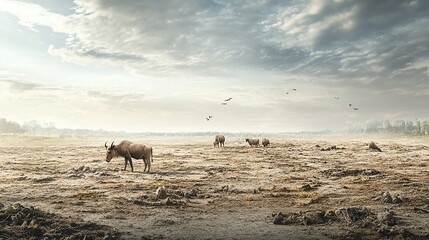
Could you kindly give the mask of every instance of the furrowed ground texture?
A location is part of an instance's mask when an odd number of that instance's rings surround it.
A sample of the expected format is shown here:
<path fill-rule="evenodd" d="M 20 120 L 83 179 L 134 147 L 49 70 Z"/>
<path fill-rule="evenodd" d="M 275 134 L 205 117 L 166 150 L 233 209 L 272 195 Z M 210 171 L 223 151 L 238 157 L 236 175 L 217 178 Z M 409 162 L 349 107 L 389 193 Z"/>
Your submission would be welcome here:
<path fill-rule="evenodd" d="M 5 220 L 0 218 L 0 228 L 23 231 L 26 237 L 31 237 L 31 226 L 12 221 L 13 214 L 8 214 L 18 204 L 27 208 L 54 214 L 55 218 L 78 219 L 86 224 L 94 223 L 101 232 L 91 238 L 160 239 L 387 239 L 429 239 L 429 148 L 426 140 L 389 139 L 377 139 L 376 143 L 384 152 L 368 150 L 369 139 L 315 138 L 272 138 L 269 148 L 250 148 L 242 138 L 226 136 L 225 148 L 213 148 L 213 137 L 197 138 L 187 137 L 146 139 L 132 139 L 151 145 L 154 150 L 154 160 L 150 173 L 143 172 L 144 166 L 142 160 L 133 160 L 134 171 L 122 171 L 125 160 L 117 158 L 108 163 L 105 159 L 104 139 L 34 141 L 27 144 L 21 140 L 0 146 L 0 212 Z M 84 237 L 88 229 L 75 227 L 74 237 Z M 7 238 L 11 232 L 0 231 L 0 238 Z M 55 229 L 44 229 L 56 233 Z"/>

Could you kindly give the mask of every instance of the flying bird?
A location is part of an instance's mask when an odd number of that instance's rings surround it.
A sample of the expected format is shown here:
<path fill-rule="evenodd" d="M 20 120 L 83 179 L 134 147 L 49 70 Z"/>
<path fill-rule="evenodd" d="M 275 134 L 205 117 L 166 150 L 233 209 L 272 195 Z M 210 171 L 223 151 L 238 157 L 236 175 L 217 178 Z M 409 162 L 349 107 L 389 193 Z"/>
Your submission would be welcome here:
<path fill-rule="evenodd" d="M 355 110 L 360 110 L 357 108 L 352 108 Z"/>
<path fill-rule="evenodd" d="M 294 88 L 292 90 L 296 91 L 298 90 Z"/>
<path fill-rule="evenodd" d="M 333 97 L 338 100 L 340 98 L 338 97 Z"/>
<path fill-rule="evenodd" d="M 289 92 L 286 92 L 286 94 L 289 94 Z"/>
<path fill-rule="evenodd" d="M 211 120 L 209 119 L 211 118 L 206 118 L 207 121 Z"/>
<path fill-rule="evenodd" d="M 213 118 L 211 117 L 214 117 L 209 115 L 209 119 Z"/>
<path fill-rule="evenodd" d="M 227 105 L 227 103 L 221 103 L 221 105 Z"/>
<path fill-rule="evenodd" d="M 229 101 L 233 98 L 229 98 L 225 100 L 223 101 Z"/>
<path fill-rule="evenodd" d="M 352 107 L 352 104 L 350 102 L 349 107 Z"/>

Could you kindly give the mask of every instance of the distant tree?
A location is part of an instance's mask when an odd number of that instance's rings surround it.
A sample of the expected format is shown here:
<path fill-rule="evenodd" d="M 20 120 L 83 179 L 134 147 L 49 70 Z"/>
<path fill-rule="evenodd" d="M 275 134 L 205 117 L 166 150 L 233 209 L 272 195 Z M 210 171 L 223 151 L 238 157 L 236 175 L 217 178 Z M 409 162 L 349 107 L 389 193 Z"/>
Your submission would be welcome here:
<path fill-rule="evenodd" d="M 416 119 L 416 123 L 415 130 L 418 135 L 422 134 L 421 124 L 420 120 Z"/>
<path fill-rule="evenodd" d="M 28 133 L 34 136 L 35 136 L 37 132 L 41 129 L 41 125 L 38 121 L 34 120 L 31 120 L 31 121 L 24 123 L 23 127 Z"/>
<path fill-rule="evenodd" d="M 44 123 L 43 126 L 46 130 L 48 136 L 50 136 L 50 135 L 55 128 L 55 123 L 51 122 L 46 122 L 48 123 Z"/>
<path fill-rule="evenodd" d="M 0 121 L 0 133 L 11 133 L 13 134 L 24 133 L 25 131 L 18 123 L 9 121 L 7 119 L 3 118 L 1 118 Z"/>
<path fill-rule="evenodd" d="M 377 132 L 378 130 L 382 128 L 382 123 L 381 121 L 373 120 L 369 120 L 364 124 L 363 129 L 364 127 L 364 132 L 367 133 Z"/>
<path fill-rule="evenodd" d="M 404 120 L 396 120 L 394 124 L 396 134 L 397 133 L 405 133 L 405 131 L 406 125 Z"/>
<path fill-rule="evenodd" d="M 421 125 L 422 131 L 421 129 L 422 133 L 422 134 L 427 135 L 429 134 L 429 121 L 427 120 L 426 120 L 422 122 Z"/>
<path fill-rule="evenodd" d="M 414 129 L 414 125 L 413 121 L 407 121 L 406 124 L 405 129 L 405 133 L 412 133 Z"/>
<path fill-rule="evenodd" d="M 387 119 L 383 121 L 383 128 L 385 131 L 386 132 L 390 132 L 394 129 L 393 128 L 389 120 L 388 121 Z"/>

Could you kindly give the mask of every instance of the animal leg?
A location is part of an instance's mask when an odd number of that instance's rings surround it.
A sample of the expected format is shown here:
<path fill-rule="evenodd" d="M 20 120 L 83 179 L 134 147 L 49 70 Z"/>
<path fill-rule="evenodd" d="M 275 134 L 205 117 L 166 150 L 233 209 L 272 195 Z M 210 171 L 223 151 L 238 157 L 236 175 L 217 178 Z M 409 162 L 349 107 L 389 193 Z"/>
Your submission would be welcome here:
<path fill-rule="evenodd" d="M 147 159 L 148 159 L 147 163 L 148 161 L 148 171 L 146 172 L 150 172 L 151 163 L 150 159 L 150 155 Z"/>
<path fill-rule="evenodd" d="M 147 162 L 145 158 L 143 156 L 143 161 L 145 166 L 144 171 L 145 172 L 147 168 Z"/>
<path fill-rule="evenodd" d="M 128 162 L 127 158 L 125 158 L 125 164 L 124 171 L 126 171 L 126 169 Z"/>
<path fill-rule="evenodd" d="M 127 160 L 129 161 L 131 167 L 132 173 L 133 171 L 132 159 L 131 158 Z"/>

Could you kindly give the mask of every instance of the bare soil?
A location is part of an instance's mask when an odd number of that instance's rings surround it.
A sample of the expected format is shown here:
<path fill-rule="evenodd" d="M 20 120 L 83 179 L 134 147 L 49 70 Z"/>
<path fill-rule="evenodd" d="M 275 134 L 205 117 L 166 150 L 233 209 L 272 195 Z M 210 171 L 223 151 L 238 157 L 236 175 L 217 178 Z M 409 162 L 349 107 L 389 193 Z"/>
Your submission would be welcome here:
<path fill-rule="evenodd" d="M 108 163 L 105 159 L 104 139 L 65 139 L 57 140 L 47 139 L 26 144 L 21 140 L 0 146 L 0 213 L 6 214 L 7 208 L 18 203 L 27 208 L 33 207 L 45 213 L 52 213 L 61 223 L 81 221 L 104 232 L 93 236 L 94 239 L 112 238 L 135 239 L 383 239 L 429 239 L 429 148 L 427 140 L 392 139 L 374 139 L 383 152 L 373 151 L 368 148 L 368 144 L 372 139 L 350 138 L 272 138 L 268 148 L 247 146 L 243 138 L 226 136 L 225 148 L 213 148 L 214 137 L 191 137 L 132 139 L 151 145 L 154 150 L 154 160 L 150 173 L 143 172 L 144 166 L 141 160 L 133 160 L 134 172 L 123 170 L 125 160 L 117 158 Z M 0 218 L 0 239 L 12 238 L 4 229 L 29 229 Z M 156 190 L 164 186 L 164 196 L 158 197 Z M 76 232 L 89 230 L 75 227 Z M 78 240 L 86 234 L 74 235 Z"/>

